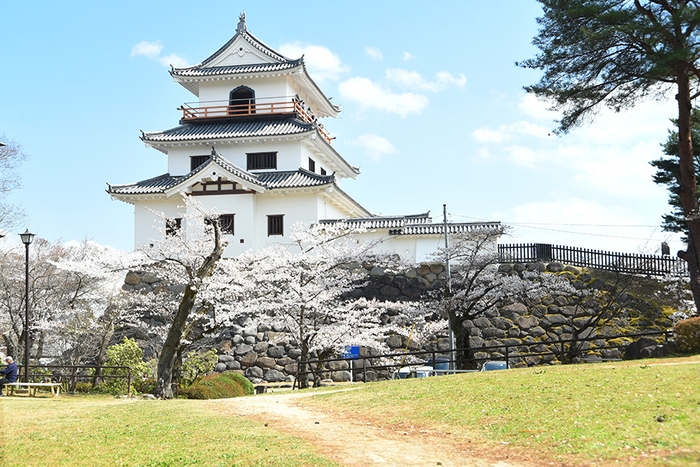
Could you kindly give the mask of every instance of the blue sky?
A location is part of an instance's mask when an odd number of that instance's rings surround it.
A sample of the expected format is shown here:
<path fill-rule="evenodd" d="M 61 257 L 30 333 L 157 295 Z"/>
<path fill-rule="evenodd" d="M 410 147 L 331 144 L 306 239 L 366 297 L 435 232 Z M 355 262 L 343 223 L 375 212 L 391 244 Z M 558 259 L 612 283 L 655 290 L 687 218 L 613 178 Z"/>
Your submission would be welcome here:
<path fill-rule="evenodd" d="M 661 241 L 668 241 L 674 253 L 683 244 L 657 227 L 668 208 L 666 190 L 653 184 L 650 160 L 657 158 L 675 112 L 674 101 L 646 102 L 623 114 L 602 111 L 594 123 L 560 137 L 551 134 L 556 116 L 521 89 L 539 79 L 537 71 L 518 69 L 513 62 L 533 56 L 539 4 L 533 0 L 368 2 L 211 1 L 123 2 L 3 2 L 0 32 L 0 135 L 22 144 L 30 158 L 20 168 L 23 186 L 10 199 L 23 205 L 28 213 L 26 228 L 50 240 L 89 240 L 127 250 L 133 245 L 133 211 L 131 206 L 108 198 L 105 183 L 130 183 L 166 172 L 166 156 L 142 144 L 139 131 L 159 131 L 178 125 L 178 106 L 197 99 L 170 78 L 167 67 L 199 64 L 234 35 L 239 13 L 246 10 L 248 29 L 264 42 L 294 59 L 304 53 L 310 74 L 343 111 L 338 119 L 323 122 L 336 138 L 334 145 L 351 164 L 362 167 L 358 180 L 344 182 L 343 189 L 375 214 L 393 215 L 429 212 L 440 219 L 444 202 L 452 222 L 499 220 L 515 227 L 506 242 L 541 242 L 627 252 L 657 252 Z"/>

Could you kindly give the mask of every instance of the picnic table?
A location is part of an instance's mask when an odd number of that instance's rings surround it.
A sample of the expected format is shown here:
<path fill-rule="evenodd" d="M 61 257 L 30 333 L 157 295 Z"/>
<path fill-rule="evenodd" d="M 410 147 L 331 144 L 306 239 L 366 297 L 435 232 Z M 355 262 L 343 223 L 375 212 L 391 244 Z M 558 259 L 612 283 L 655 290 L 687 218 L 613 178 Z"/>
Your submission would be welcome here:
<path fill-rule="evenodd" d="M 26 387 L 28 392 L 28 396 L 35 397 L 38 388 L 45 387 L 50 389 L 54 397 L 57 397 L 60 393 L 61 383 L 53 382 L 14 382 L 5 384 L 5 386 L 9 388 L 10 395 L 14 395 L 15 388 L 21 388 Z"/>

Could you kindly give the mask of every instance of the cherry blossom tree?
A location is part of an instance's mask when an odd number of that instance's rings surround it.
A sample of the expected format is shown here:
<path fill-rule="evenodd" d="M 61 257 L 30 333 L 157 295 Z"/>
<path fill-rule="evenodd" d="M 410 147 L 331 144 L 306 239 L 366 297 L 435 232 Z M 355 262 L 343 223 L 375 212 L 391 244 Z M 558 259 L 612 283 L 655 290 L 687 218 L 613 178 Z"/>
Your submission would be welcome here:
<path fill-rule="evenodd" d="M 353 234 L 358 231 L 350 229 L 343 223 L 310 226 L 296 225 L 293 230 L 291 245 L 273 245 L 263 249 L 248 252 L 233 260 L 224 263 L 224 276 L 229 279 L 221 282 L 222 290 L 210 289 L 219 296 L 227 294 L 230 298 L 225 305 L 229 317 L 248 315 L 259 323 L 281 324 L 300 346 L 299 375 L 306 375 L 308 370 L 307 362 L 313 352 L 319 360 L 327 358 L 347 345 L 381 346 L 386 333 L 405 333 L 408 325 L 418 322 L 419 328 L 423 327 L 425 310 L 417 303 L 395 303 L 361 299 L 355 300 L 347 298 L 348 292 L 363 285 L 368 279 L 365 265 L 381 266 L 390 270 L 405 267 L 396 256 L 377 253 L 373 242 L 361 242 Z M 299 387 L 308 387 L 308 379 L 302 376 Z M 390 321 L 381 317 L 390 310 Z"/>
<path fill-rule="evenodd" d="M 7 196 L 16 189 L 21 187 L 21 182 L 17 172 L 19 166 L 27 157 L 19 143 L 6 139 L 5 134 L 0 134 L 0 167 L 0 228 L 7 228 L 16 227 L 20 221 L 24 218 L 24 210 L 20 207 L 6 201 Z"/>
<path fill-rule="evenodd" d="M 552 275 L 526 271 L 523 276 L 502 274 L 498 272 L 499 259 L 497 249 L 497 240 L 503 233 L 501 229 L 490 229 L 477 231 L 454 237 L 448 248 L 441 248 L 431 257 L 437 261 L 449 261 L 451 265 L 451 280 L 443 295 L 437 298 L 439 307 L 446 316 L 454 336 L 454 345 L 457 350 L 456 363 L 459 369 L 467 369 L 475 366 L 473 351 L 470 347 L 469 336 L 465 328 L 465 323 L 476 319 L 492 308 L 508 300 L 539 297 L 570 285 L 566 282 Z"/>
<path fill-rule="evenodd" d="M 95 358 L 96 339 L 102 335 L 100 318 L 110 306 L 117 293 L 123 273 L 116 264 L 122 256 L 121 252 L 86 241 L 54 244 L 38 237 L 30 250 L 29 292 L 30 306 L 30 329 L 34 355 L 41 356 L 47 352 L 67 359 L 67 363 L 76 364 Z M 23 350 L 25 297 L 24 289 L 25 271 L 25 257 L 20 247 L 6 249 L 0 258 L 0 330 L 9 353 L 21 354 Z"/>
<path fill-rule="evenodd" d="M 157 394 L 160 398 L 168 399 L 173 397 L 172 386 L 174 372 L 178 367 L 190 333 L 197 326 L 211 328 L 214 320 L 213 308 L 214 304 L 203 298 L 202 292 L 207 290 L 218 267 L 226 245 L 222 238 L 217 215 L 214 211 L 207 211 L 192 197 L 184 196 L 182 209 L 183 213 L 182 228 L 174 229 L 168 225 L 166 215 L 160 214 L 164 221 L 161 228 L 156 229 L 160 235 L 153 245 L 139 249 L 143 256 L 141 263 L 133 266 L 153 272 L 164 284 L 185 286 L 175 302 L 170 294 L 160 294 L 173 290 L 163 289 L 143 298 L 149 304 L 157 303 L 157 307 L 163 314 L 166 329 L 163 343 L 158 357 L 157 376 L 158 385 Z"/>

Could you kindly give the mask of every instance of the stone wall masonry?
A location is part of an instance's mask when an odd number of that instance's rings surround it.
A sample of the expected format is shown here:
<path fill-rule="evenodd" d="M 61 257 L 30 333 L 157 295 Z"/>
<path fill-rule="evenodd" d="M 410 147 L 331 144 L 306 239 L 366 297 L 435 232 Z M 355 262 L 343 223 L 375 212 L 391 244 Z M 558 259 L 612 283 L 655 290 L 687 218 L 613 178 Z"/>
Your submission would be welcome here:
<path fill-rule="evenodd" d="M 475 358 L 488 359 L 501 359 L 505 357 L 503 350 L 479 351 L 483 346 L 515 345 L 508 353 L 513 366 L 527 366 L 556 363 L 562 360 L 564 356 L 517 357 L 519 354 L 557 350 L 557 346 L 545 346 L 542 341 L 572 338 L 579 327 L 598 312 L 600 304 L 593 301 L 581 303 L 575 297 L 547 296 L 541 299 L 524 302 L 506 302 L 475 319 L 464 323 Z M 285 330 L 283 325 L 271 326 L 257 324 L 250 318 L 243 317 L 235 324 L 225 329 L 215 338 L 209 338 L 198 341 L 195 346 L 202 349 L 217 348 L 219 355 L 216 372 L 233 371 L 241 372 L 254 383 L 292 381 L 297 371 L 301 352 L 297 343 Z M 368 283 L 347 294 L 346 298 L 361 298 L 395 301 L 424 300 L 445 286 L 446 276 L 443 264 L 422 264 L 401 273 L 390 273 L 378 267 L 367 267 Z M 616 359 L 624 357 L 621 350 L 595 350 L 605 345 L 604 335 L 667 329 L 673 323 L 659 308 L 622 293 L 613 305 L 614 315 L 605 325 L 584 331 L 579 337 L 601 337 L 583 345 L 588 360 Z M 501 264 L 498 271 L 503 274 L 520 274 L 524 271 L 545 271 L 565 274 L 577 288 L 591 287 L 600 289 L 607 286 L 580 269 L 555 263 Z M 445 336 L 436 336 L 424 346 L 408 343 L 404 337 L 393 335 L 386 337 L 386 345 L 392 350 L 435 351 L 441 356 L 447 356 L 449 342 Z M 124 289 L 145 292 L 166 286 L 151 275 L 130 271 L 125 281 Z M 323 376 L 338 381 L 347 381 L 351 378 L 347 361 L 333 362 Z M 368 372 L 371 379 L 385 377 L 389 374 Z M 363 356 L 372 355 L 372 349 L 362 349 Z M 175 292 L 178 288 L 170 286 L 169 290 Z"/>

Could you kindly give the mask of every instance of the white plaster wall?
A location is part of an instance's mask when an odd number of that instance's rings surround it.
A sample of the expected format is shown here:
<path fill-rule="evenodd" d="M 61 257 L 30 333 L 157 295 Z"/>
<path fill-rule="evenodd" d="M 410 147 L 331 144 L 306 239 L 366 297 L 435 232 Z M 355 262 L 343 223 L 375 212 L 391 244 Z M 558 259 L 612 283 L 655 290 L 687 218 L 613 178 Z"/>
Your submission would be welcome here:
<path fill-rule="evenodd" d="M 168 168 L 167 172 L 172 175 L 185 175 L 190 172 L 190 156 L 207 156 L 211 154 L 211 146 L 202 144 L 202 145 L 185 146 L 172 148 L 171 147 L 168 153 Z"/>
<path fill-rule="evenodd" d="M 200 82 L 200 105 L 205 106 L 210 105 L 210 101 L 224 101 L 228 102 L 230 92 L 234 89 L 240 86 L 247 86 L 254 90 L 256 99 L 263 99 L 293 96 L 295 92 L 290 93 L 285 77 L 270 77 L 268 78 L 246 79 L 235 79 L 216 81 L 204 81 Z"/>
<path fill-rule="evenodd" d="M 230 257 L 237 256 L 254 245 L 255 231 L 255 225 L 254 221 L 255 213 L 255 195 L 251 194 L 236 194 L 234 195 L 217 195 L 197 196 L 196 199 L 205 209 L 214 211 L 220 214 L 235 214 L 234 223 L 234 235 L 225 234 L 223 239 L 229 243 L 225 251 L 225 256 Z"/>
<path fill-rule="evenodd" d="M 308 168 L 308 159 L 304 159 L 305 163 L 300 165 L 301 141 L 267 141 L 241 144 L 219 144 L 214 146 L 218 153 L 227 160 L 245 170 L 247 163 L 247 153 L 262 152 L 277 152 L 277 170 L 296 170 L 300 167 Z M 172 175 L 184 175 L 190 172 L 190 156 L 207 155 L 211 154 L 211 146 L 203 144 L 171 148 L 168 155 L 168 172 Z"/>
<path fill-rule="evenodd" d="M 318 217 L 317 205 L 318 207 L 317 195 L 313 194 L 301 194 L 284 196 L 276 195 L 256 195 L 255 238 L 253 248 L 265 247 L 263 246 L 276 243 L 289 244 L 289 236 L 295 223 L 300 222 L 308 225 L 317 221 Z M 267 215 L 284 215 L 284 236 L 267 236 Z"/>
<path fill-rule="evenodd" d="M 149 200 L 147 206 L 145 202 L 135 204 L 134 211 L 135 215 L 134 228 L 134 242 L 136 248 L 153 243 L 162 236 L 155 228 L 164 228 L 164 220 L 151 210 L 164 213 L 166 217 L 171 218 L 182 217 L 182 210 L 177 207 L 183 204 L 181 198 L 176 196 L 170 199 L 164 200 Z"/>
<path fill-rule="evenodd" d="M 324 197 L 320 196 L 317 199 L 317 213 L 318 217 L 317 220 L 326 219 L 342 219 L 347 217 L 346 213 L 324 198 Z"/>

